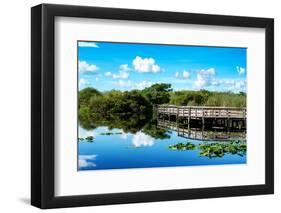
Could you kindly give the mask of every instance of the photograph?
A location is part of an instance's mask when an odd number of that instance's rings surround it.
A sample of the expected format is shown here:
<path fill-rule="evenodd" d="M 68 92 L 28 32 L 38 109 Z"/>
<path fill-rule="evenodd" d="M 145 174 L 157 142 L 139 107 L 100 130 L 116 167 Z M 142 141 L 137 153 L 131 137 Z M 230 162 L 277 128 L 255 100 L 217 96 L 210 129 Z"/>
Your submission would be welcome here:
<path fill-rule="evenodd" d="M 142 43 L 107 42 L 100 41 L 87 41 L 77 40 L 77 111 L 78 135 L 77 142 L 78 150 L 77 171 L 116 169 L 192 166 L 202 166 L 240 164 L 247 164 L 247 142 L 246 138 L 247 126 L 247 48 L 243 47 L 206 46 Z"/>
<path fill-rule="evenodd" d="M 178 10 L 171 7 L 157 7 L 137 8 L 126 6 L 70 5 L 44 3 L 31 7 L 31 73 L 30 86 L 31 126 L 30 175 L 30 204 L 43 209 L 122 204 L 157 202 L 203 199 L 232 197 L 274 194 L 274 96 L 274 17 L 264 17 L 259 13 L 227 11 L 222 14 L 209 4 L 199 14 L 197 10 Z M 249 199 L 259 198 L 240 198 L 251 211 L 255 201 L 249 203 Z M 205 211 L 216 207 L 206 206 Z M 198 209 L 197 200 L 194 209 Z M 233 204 L 225 203 L 225 207 Z"/>

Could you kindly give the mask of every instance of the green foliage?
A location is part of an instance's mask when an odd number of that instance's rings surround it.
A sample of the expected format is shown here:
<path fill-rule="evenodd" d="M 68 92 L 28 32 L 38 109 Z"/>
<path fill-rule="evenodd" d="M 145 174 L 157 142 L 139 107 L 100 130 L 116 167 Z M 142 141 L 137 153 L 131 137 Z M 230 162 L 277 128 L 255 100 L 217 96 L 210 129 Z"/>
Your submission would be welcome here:
<path fill-rule="evenodd" d="M 155 104 L 162 104 L 169 103 L 170 99 L 170 92 L 172 91 L 171 84 L 167 84 L 164 83 L 160 84 L 155 84 L 149 87 L 144 89 L 141 93 L 145 96 L 150 103 L 154 105 Z"/>
<path fill-rule="evenodd" d="M 171 93 L 171 98 L 170 103 L 176 105 L 182 105 L 197 106 L 201 106 L 205 104 L 209 97 L 211 93 L 205 90 L 195 91 L 188 91 L 182 90 L 184 91 L 177 91 L 173 93 Z"/>
<path fill-rule="evenodd" d="M 102 94 L 99 91 L 93 88 L 89 87 L 88 87 L 84 89 L 80 91 L 79 90 L 78 99 L 78 107 L 80 108 L 82 106 L 88 106 L 90 99 L 95 96 L 99 96 Z"/>
<path fill-rule="evenodd" d="M 187 150 L 194 150 L 196 147 L 196 145 L 192 143 L 188 142 L 187 143 L 183 144 L 185 143 L 180 143 L 172 145 L 169 146 L 169 149 L 174 150 L 182 151 Z"/>
<path fill-rule="evenodd" d="M 245 155 L 247 150 L 247 146 L 246 141 L 242 140 L 236 140 L 238 141 L 226 142 L 221 142 L 217 143 L 213 142 L 211 143 L 202 143 L 198 145 L 193 144 L 189 142 L 188 141 L 185 145 L 184 143 L 180 143 L 172 145 L 169 146 L 169 149 L 174 150 L 182 151 L 186 150 L 190 150 L 199 149 L 200 151 L 200 156 L 203 157 L 213 158 L 218 157 L 222 157 L 226 154 L 229 154 L 243 156 Z"/>
<path fill-rule="evenodd" d="M 188 106 L 209 106 L 234 107 L 246 107 L 246 94 L 242 92 L 238 93 L 240 94 L 236 94 L 229 92 L 210 92 L 205 90 L 202 90 L 198 91 L 178 91 L 171 93 L 171 98 L 170 103 L 175 105 Z"/>
<path fill-rule="evenodd" d="M 151 120 L 153 111 L 153 105 L 158 104 L 166 104 L 198 106 L 215 106 L 238 107 L 246 107 L 246 94 L 242 92 L 238 94 L 227 92 L 211 92 L 206 90 L 194 91 L 172 91 L 171 84 L 155 84 L 142 90 L 122 91 L 113 90 L 105 92 L 101 92 L 93 88 L 86 88 L 80 91 L 78 95 L 78 114 L 80 125 L 86 129 L 93 129 L 102 125 L 123 129 L 127 131 L 135 132 L 140 130 L 140 127 L 145 127 L 146 123 Z M 152 129 L 149 127 L 143 131 L 160 138 L 166 138 L 165 131 L 161 132 L 156 129 Z"/>
<path fill-rule="evenodd" d="M 159 128 L 157 128 L 157 120 L 152 120 L 146 124 L 142 130 L 142 132 L 156 139 L 169 139 L 170 137 L 170 136 L 167 131 L 167 130 Z"/>
<path fill-rule="evenodd" d="M 79 118 L 80 124 L 86 129 L 91 129 L 96 127 L 101 124 L 108 124 L 109 126 L 113 123 L 118 126 L 128 128 L 128 123 L 131 124 L 130 129 L 137 130 L 141 125 L 144 126 L 147 121 L 151 119 L 153 104 L 169 103 L 170 98 L 171 84 L 156 84 L 141 91 L 137 90 L 127 91 L 122 92 L 122 91 L 111 90 L 103 93 L 93 88 L 86 88 L 80 91 L 78 96 Z"/>
<path fill-rule="evenodd" d="M 83 142 L 83 141 L 92 143 L 94 141 L 94 137 L 92 136 L 88 136 L 84 138 L 79 137 L 78 140 L 79 142 Z"/>
<path fill-rule="evenodd" d="M 94 139 L 94 137 L 92 136 L 88 136 L 84 139 L 90 142 L 92 142 Z"/>
<path fill-rule="evenodd" d="M 211 95 L 205 104 L 207 106 L 214 106 L 233 107 L 246 107 L 246 95 L 237 94 L 226 92 L 225 93 L 219 92 L 221 93 L 217 92 Z"/>
<path fill-rule="evenodd" d="M 100 133 L 100 135 L 119 135 L 123 133 L 121 132 L 103 132 L 105 133 Z"/>

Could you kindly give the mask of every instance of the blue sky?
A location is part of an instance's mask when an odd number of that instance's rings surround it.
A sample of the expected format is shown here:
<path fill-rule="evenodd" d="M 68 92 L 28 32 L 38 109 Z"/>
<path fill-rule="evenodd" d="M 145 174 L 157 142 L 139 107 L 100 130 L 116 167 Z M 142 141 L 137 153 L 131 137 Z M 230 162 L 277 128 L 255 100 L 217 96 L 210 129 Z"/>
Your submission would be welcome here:
<path fill-rule="evenodd" d="M 78 55 L 79 89 L 80 90 L 86 87 L 93 87 L 101 91 L 106 91 L 114 89 L 119 90 L 123 90 L 142 89 L 156 83 L 170 83 L 174 91 L 181 90 L 195 90 L 206 89 L 212 91 L 219 91 L 246 92 L 247 83 L 246 78 L 247 71 L 246 68 L 246 48 L 215 47 L 172 45 L 147 44 L 125 43 L 97 42 L 92 42 L 78 41 Z"/>

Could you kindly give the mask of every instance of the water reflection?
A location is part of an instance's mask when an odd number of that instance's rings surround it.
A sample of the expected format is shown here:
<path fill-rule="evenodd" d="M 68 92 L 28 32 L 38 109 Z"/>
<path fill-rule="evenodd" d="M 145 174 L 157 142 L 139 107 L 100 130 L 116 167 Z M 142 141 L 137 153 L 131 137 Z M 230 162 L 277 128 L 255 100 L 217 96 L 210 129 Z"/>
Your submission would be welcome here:
<path fill-rule="evenodd" d="M 78 164 L 80 169 L 81 168 L 92 168 L 97 166 L 95 162 L 94 164 L 95 159 L 96 161 L 97 155 L 79 155 Z"/>
<path fill-rule="evenodd" d="M 105 135 L 114 135 L 112 134 L 120 135 L 120 138 L 126 140 L 129 133 L 134 134 L 136 139 L 133 141 L 138 141 L 143 140 L 142 144 L 152 144 L 151 139 L 168 139 L 171 137 L 170 134 L 172 131 L 176 132 L 178 136 L 188 139 L 203 141 L 231 141 L 237 139 L 246 139 L 246 131 L 223 131 L 219 129 L 215 131 L 205 130 L 202 128 L 190 128 L 184 125 L 174 122 L 165 120 L 153 119 L 146 123 L 142 123 L 138 125 L 131 126 L 132 123 L 138 123 L 131 120 L 128 123 L 124 122 L 116 124 L 116 121 L 106 125 L 109 122 L 99 122 L 97 121 L 93 128 L 85 129 L 83 123 L 81 123 L 81 129 L 79 132 L 79 141 L 92 142 L 92 140 L 87 140 L 87 138 L 91 137 L 95 138 L 97 134 L 93 130 L 101 126 L 106 126 L 108 129 L 102 132 L 98 134 Z M 111 131 L 114 129 L 119 129 L 116 131 Z M 144 135 L 149 136 L 149 139 L 144 136 Z M 149 141 L 148 143 L 144 141 Z M 139 144 L 140 142 L 135 143 Z"/>
<path fill-rule="evenodd" d="M 154 119 L 148 121 L 144 119 L 135 117 L 130 119 L 126 122 L 125 120 L 103 121 L 91 121 L 91 128 L 85 128 L 85 123 L 80 121 L 78 150 L 79 154 L 78 162 L 79 170 L 117 169 L 124 168 L 143 168 L 156 167 L 179 166 L 209 165 L 236 164 L 246 163 L 246 132 L 225 132 L 221 130 L 214 131 L 204 130 L 197 128 L 188 128 L 187 126 L 173 122 Z M 94 140 L 86 140 L 92 136 Z"/>
<path fill-rule="evenodd" d="M 191 128 L 188 126 L 183 125 L 175 122 L 164 120 L 157 120 L 157 127 L 159 128 L 171 130 L 177 132 L 178 136 L 189 139 L 197 140 L 202 141 L 231 141 L 237 139 L 245 139 L 246 137 L 246 132 L 244 131 L 223 131 L 219 129 L 215 131 L 212 131 L 204 130 L 204 128 Z"/>
<path fill-rule="evenodd" d="M 152 146 L 154 144 L 154 140 L 151 136 L 147 135 L 140 131 L 138 132 L 137 133 L 133 135 L 132 143 L 135 147 L 148 146 Z"/>

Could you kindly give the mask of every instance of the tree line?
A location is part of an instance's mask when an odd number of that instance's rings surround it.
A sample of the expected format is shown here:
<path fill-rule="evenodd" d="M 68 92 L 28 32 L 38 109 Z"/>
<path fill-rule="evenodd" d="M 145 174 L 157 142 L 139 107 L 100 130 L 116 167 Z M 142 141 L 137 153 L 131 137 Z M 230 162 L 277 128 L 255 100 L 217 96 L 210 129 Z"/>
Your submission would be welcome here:
<path fill-rule="evenodd" d="M 237 94 L 230 92 L 213 92 L 205 90 L 195 91 L 185 90 L 177 91 L 173 91 L 171 85 L 172 84 L 155 84 L 142 90 L 138 90 L 124 91 L 114 90 L 103 92 L 97 90 L 97 89 L 89 87 L 79 91 L 78 98 L 79 121 L 94 121 L 96 122 L 101 121 L 105 122 L 108 121 L 109 123 L 113 120 L 120 120 L 119 125 L 122 120 L 127 121 L 135 117 L 140 123 L 145 120 L 152 117 L 153 110 L 153 106 L 159 104 L 169 104 L 185 106 L 213 106 L 236 107 L 246 107 L 246 95 L 243 91 Z"/>

